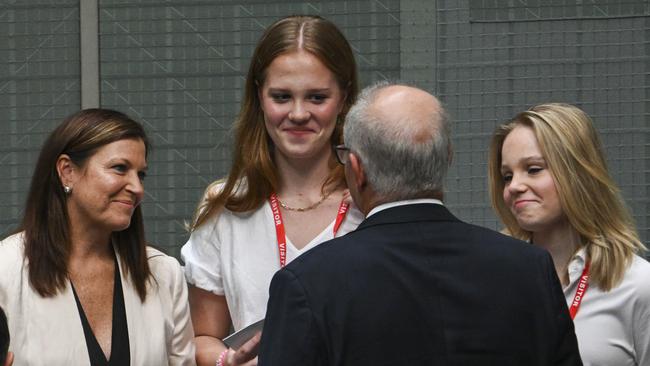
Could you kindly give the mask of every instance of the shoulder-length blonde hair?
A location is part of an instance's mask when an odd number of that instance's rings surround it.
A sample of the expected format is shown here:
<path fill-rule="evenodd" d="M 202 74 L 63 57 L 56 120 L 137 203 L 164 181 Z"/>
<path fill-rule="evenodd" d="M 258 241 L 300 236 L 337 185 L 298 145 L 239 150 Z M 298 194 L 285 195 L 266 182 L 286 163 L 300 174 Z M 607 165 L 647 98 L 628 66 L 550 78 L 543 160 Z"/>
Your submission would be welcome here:
<path fill-rule="evenodd" d="M 591 263 L 591 280 L 606 292 L 619 284 L 634 254 L 645 249 L 638 236 L 632 219 L 616 184 L 609 175 L 600 140 L 591 120 L 587 114 L 575 106 L 556 103 L 549 103 L 536 106 L 515 116 L 512 120 L 498 127 L 495 132 L 490 147 L 488 173 L 492 206 L 512 236 L 525 240 L 531 239 L 532 233 L 521 228 L 503 200 L 504 182 L 501 173 L 501 153 L 505 137 L 516 127 L 522 125 L 532 128 L 554 180 L 563 210 L 570 224 L 579 234 Z"/>
<path fill-rule="evenodd" d="M 266 29 L 254 51 L 245 83 L 245 92 L 239 116 L 234 126 L 235 136 L 232 166 L 227 177 L 210 185 L 206 191 L 204 198 L 197 209 L 190 230 L 195 229 L 223 207 L 236 212 L 244 212 L 258 208 L 271 194 L 279 188 L 277 169 L 272 157 L 273 147 L 264 125 L 264 118 L 258 91 L 265 81 L 267 68 L 276 57 L 300 50 L 306 51 L 318 58 L 334 75 L 345 98 L 343 107 L 331 138 L 332 145 L 342 144 L 342 129 L 345 116 L 354 102 L 358 91 L 358 79 L 355 59 L 349 43 L 337 27 L 329 21 L 317 16 L 290 16 L 279 20 Z M 323 185 L 323 191 L 328 186 L 345 184 L 342 167 L 335 162 L 333 155 L 329 163 L 331 173 Z M 217 190 L 214 185 L 220 186 Z"/>

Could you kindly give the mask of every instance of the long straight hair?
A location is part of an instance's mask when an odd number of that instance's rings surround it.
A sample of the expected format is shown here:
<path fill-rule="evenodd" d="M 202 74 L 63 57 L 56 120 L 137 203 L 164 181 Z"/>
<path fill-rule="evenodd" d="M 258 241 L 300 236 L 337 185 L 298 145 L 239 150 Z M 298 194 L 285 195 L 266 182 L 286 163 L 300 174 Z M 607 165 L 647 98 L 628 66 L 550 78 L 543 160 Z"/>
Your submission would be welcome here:
<path fill-rule="evenodd" d="M 275 191 L 280 187 L 277 169 L 272 157 L 273 144 L 269 137 L 264 124 L 264 118 L 258 91 L 264 85 L 267 69 L 274 59 L 281 55 L 302 50 L 310 53 L 322 62 L 334 75 L 338 85 L 345 96 L 342 111 L 338 117 L 331 139 L 332 145 L 342 144 L 342 129 L 345 116 L 355 100 L 358 90 L 358 80 L 355 59 L 349 43 L 337 27 L 329 21 L 317 16 L 290 16 L 278 20 L 265 31 L 255 49 L 249 68 L 245 85 L 245 92 L 239 116 L 234 126 L 235 137 L 232 166 L 226 179 L 215 182 L 208 187 L 202 201 L 199 205 L 190 228 L 192 230 L 199 226 L 223 207 L 235 212 L 243 212 L 256 209 Z M 323 185 L 322 190 L 331 185 L 345 185 L 343 170 L 332 156 L 329 162 L 330 173 Z"/>
<path fill-rule="evenodd" d="M 82 168 L 89 158 L 103 146 L 119 140 L 134 138 L 142 140 L 149 152 L 149 142 L 142 126 L 121 112 L 105 109 L 85 109 L 69 117 L 51 133 L 43 145 L 37 161 L 27 198 L 25 213 L 17 232 L 24 232 L 25 254 L 28 265 L 30 284 L 41 297 L 53 297 L 61 290 L 65 289 L 68 276 L 68 265 L 71 249 L 70 228 L 77 223 L 70 222 L 66 202 L 66 196 L 56 168 L 56 162 L 61 154 L 67 154 L 76 166 Z M 120 256 L 124 270 L 132 279 L 141 301 L 146 299 L 146 283 L 151 274 L 147 258 L 141 207 L 139 206 L 134 210 L 129 227 L 122 231 L 112 233 L 111 240 Z"/>
<path fill-rule="evenodd" d="M 616 184 L 609 175 L 600 140 L 591 120 L 587 114 L 575 106 L 556 103 L 550 103 L 537 106 L 518 114 L 512 120 L 496 129 L 490 148 L 489 159 L 489 179 L 491 202 L 496 212 L 512 236 L 529 241 L 533 235 L 519 226 L 516 219 L 503 200 L 504 181 L 501 175 L 501 153 L 505 138 L 516 126 L 526 126 L 532 129 L 554 180 L 563 210 L 571 226 L 578 232 L 591 264 L 591 280 L 604 291 L 609 291 L 620 283 L 633 255 L 646 249 L 638 236 L 632 219 Z"/>

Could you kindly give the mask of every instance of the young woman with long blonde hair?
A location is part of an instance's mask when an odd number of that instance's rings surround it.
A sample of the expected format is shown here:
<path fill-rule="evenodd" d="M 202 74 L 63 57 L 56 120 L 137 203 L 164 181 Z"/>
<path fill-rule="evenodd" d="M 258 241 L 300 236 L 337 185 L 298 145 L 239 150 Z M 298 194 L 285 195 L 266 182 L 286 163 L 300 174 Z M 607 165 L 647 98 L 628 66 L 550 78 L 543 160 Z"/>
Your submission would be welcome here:
<path fill-rule="evenodd" d="M 562 284 L 569 309 L 574 320 L 581 356 L 585 365 L 650 365 L 650 264 L 640 256 L 645 249 L 637 234 L 633 222 L 615 183 L 608 173 L 599 137 L 588 115 L 575 106 L 555 103 L 539 105 L 519 114 L 507 123 L 498 127 L 493 137 L 490 150 L 489 171 L 490 190 L 493 207 L 511 235 L 547 249 L 552 255 L 558 277 Z"/>

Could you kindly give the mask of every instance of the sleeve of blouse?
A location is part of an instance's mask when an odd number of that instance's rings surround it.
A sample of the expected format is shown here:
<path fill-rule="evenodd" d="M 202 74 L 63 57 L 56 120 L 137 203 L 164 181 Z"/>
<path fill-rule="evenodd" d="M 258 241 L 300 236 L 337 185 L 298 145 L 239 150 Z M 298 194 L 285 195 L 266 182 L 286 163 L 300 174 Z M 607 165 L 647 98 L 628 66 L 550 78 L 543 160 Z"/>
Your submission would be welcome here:
<path fill-rule="evenodd" d="M 195 354 L 194 333 L 191 322 L 189 306 L 187 285 L 184 279 L 183 272 L 180 266 L 175 259 L 169 258 L 173 262 L 170 270 L 172 278 L 170 286 L 171 296 L 173 303 L 172 313 L 173 323 L 173 332 L 168 351 L 169 365 L 178 366 L 186 366 L 195 365 Z"/>
<path fill-rule="evenodd" d="M 650 284 L 647 280 L 650 276 L 650 266 L 644 265 L 644 270 L 642 276 L 643 280 L 639 281 L 638 292 L 638 297 L 634 312 L 634 324 L 632 325 L 634 330 L 634 344 L 636 356 L 636 365 L 650 365 Z M 644 259 L 638 259 L 642 261 Z"/>
<path fill-rule="evenodd" d="M 216 230 L 218 216 L 210 219 L 191 233 L 190 237 L 186 243 L 181 249 L 181 257 L 185 264 L 185 278 L 188 283 L 204 290 L 209 291 L 217 295 L 224 295 L 223 285 L 221 271 L 221 258 L 220 254 L 221 246 Z"/>

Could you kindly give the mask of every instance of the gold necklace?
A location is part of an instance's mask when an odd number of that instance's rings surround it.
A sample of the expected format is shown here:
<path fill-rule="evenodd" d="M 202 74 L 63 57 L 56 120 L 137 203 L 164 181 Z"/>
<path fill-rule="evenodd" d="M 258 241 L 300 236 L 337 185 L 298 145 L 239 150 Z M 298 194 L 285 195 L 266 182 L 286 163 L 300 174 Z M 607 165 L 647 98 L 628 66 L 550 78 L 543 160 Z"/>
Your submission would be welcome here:
<path fill-rule="evenodd" d="M 315 208 L 321 204 L 326 199 L 331 195 L 332 191 L 331 191 L 326 194 L 327 195 L 322 195 L 320 200 L 306 207 L 291 207 L 282 202 L 278 196 L 278 202 L 281 207 L 287 210 L 291 211 L 302 212 L 311 210 Z"/>

